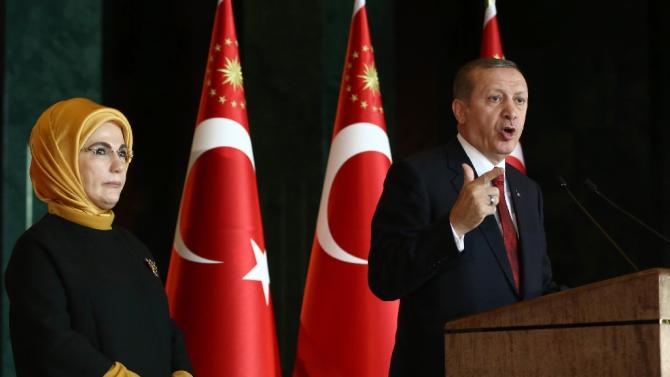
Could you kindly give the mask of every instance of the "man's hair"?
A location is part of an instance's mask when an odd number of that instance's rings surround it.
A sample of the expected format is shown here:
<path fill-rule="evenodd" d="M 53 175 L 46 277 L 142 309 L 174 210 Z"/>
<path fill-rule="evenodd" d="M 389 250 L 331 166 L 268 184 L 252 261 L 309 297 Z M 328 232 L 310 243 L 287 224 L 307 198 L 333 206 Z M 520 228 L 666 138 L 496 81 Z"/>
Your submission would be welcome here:
<path fill-rule="evenodd" d="M 480 58 L 471 61 L 462 66 L 458 71 L 455 77 L 453 85 L 453 98 L 466 101 L 469 99 L 474 86 L 472 78 L 472 72 L 478 69 L 508 68 L 516 70 L 523 75 L 517 64 L 510 60 L 490 58 Z"/>

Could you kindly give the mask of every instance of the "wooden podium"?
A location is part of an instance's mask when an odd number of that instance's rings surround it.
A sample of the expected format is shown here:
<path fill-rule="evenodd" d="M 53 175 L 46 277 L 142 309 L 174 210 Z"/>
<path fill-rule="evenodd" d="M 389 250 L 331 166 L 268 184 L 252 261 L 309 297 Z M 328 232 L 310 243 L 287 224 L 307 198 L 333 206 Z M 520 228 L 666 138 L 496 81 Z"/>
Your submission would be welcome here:
<path fill-rule="evenodd" d="M 445 363 L 447 376 L 512 376 L 516 377 L 581 376 L 621 376 L 648 377 L 659 376 L 670 377 L 670 269 L 652 269 L 552 294 L 450 322 L 445 325 Z"/>

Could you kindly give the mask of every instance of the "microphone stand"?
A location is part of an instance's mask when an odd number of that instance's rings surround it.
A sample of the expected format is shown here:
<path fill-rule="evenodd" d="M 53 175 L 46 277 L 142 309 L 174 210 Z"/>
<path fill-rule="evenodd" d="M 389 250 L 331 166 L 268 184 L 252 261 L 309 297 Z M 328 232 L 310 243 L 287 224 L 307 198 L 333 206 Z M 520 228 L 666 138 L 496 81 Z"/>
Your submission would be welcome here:
<path fill-rule="evenodd" d="M 670 246 L 670 240 L 638 218 L 619 206 L 603 194 L 598 190 L 596 185 L 590 180 L 586 178 L 585 183 L 590 190 L 592 192 L 601 198 L 610 205 L 622 213 L 635 222 L 643 227 L 663 241 Z"/>
<path fill-rule="evenodd" d="M 640 270 L 636 265 L 627 255 L 605 230 L 582 205 L 573 194 L 569 188 L 567 183 L 563 177 L 559 176 L 558 175 L 557 179 L 560 185 L 577 205 L 581 210 L 609 241 L 619 253 L 633 268 L 636 272 Z"/>

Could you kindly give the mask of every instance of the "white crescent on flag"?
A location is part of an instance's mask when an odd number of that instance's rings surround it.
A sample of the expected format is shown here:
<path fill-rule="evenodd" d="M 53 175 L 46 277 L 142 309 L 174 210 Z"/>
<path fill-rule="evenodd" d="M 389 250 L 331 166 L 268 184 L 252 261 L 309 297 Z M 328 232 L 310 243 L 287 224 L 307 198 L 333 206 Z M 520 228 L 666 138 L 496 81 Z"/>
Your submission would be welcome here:
<path fill-rule="evenodd" d="M 229 147 L 239 150 L 247 156 L 254 170 L 255 166 L 253 155 L 252 146 L 249 134 L 245 128 L 240 124 L 230 119 L 217 117 L 207 119 L 202 122 L 196 127 L 193 139 L 191 153 L 186 174 L 187 180 L 192 166 L 202 154 L 212 149 L 223 147 Z M 182 238 L 180 229 L 181 219 L 181 209 L 183 205 L 183 197 L 179 213 L 175 232 L 174 247 L 176 251 L 182 258 L 195 263 L 210 264 L 223 263 L 223 261 L 212 260 L 200 256 L 189 249 L 185 244 Z"/>
<path fill-rule="evenodd" d="M 388 137 L 383 129 L 371 123 L 356 123 L 343 128 L 333 139 L 330 152 L 317 220 L 317 238 L 324 251 L 332 257 L 343 262 L 357 264 L 367 264 L 367 260 L 352 255 L 338 245 L 330 230 L 328 219 L 328 205 L 332 184 L 340 169 L 349 159 L 358 154 L 371 151 L 382 153 L 391 161 L 391 155 Z"/>

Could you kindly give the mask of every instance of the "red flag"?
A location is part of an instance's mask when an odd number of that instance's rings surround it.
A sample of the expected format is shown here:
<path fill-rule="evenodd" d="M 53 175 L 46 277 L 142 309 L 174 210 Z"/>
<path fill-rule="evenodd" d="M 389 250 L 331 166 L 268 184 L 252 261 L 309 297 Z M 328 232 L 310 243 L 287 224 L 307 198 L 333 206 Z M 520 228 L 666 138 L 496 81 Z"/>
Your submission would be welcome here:
<path fill-rule="evenodd" d="M 497 16 L 497 12 L 495 4 L 495 0 L 489 0 L 488 5 L 485 12 L 481 48 L 480 56 L 484 58 L 491 57 L 498 59 L 505 59 L 504 55 L 498 26 Z"/>
<path fill-rule="evenodd" d="M 269 276 L 257 189 L 254 160 L 249 131 L 246 102 L 231 0 L 219 1 L 215 17 L 200 104 L 176 230 L 166 287 L 172 316 L 185 334 L 187 347 L 196 375 L 200 377 L 243 376 L 280 376 L 280 369 L 276 334 L 269 288 Z"/>
<path fill-rule="evenodd" d="M 293 375 L 297 377 L 336 376 L 387 376 L 394 341 L 398 302 L 382 302 L 370 292 L 367 281 L 367 259 L 370 242 L 371 219 L 382 190 L 383 182 L 391 160 L 390 149 L 387 137 L 379 84 L 369 32 L 365 1 L 358 0 L 355 4 L 341 84 L 332 140 L 303 300 L 296 361 Z"/>
<path fill-rule="evenodd" d="M 505 59 L 504 55 L 498 26 L 497 11 L 495 4 L 495 0 L 488 0 L 488 5 L 485 12 L 482 39 L 480 57 L 485 58 L 490 57 L 498 59 Z M 524 174 L 526 174 L 525 162 L 522 149 L 520 142 L 510 155 L 506 158 L 506 162 L 516 168 Z"/>

